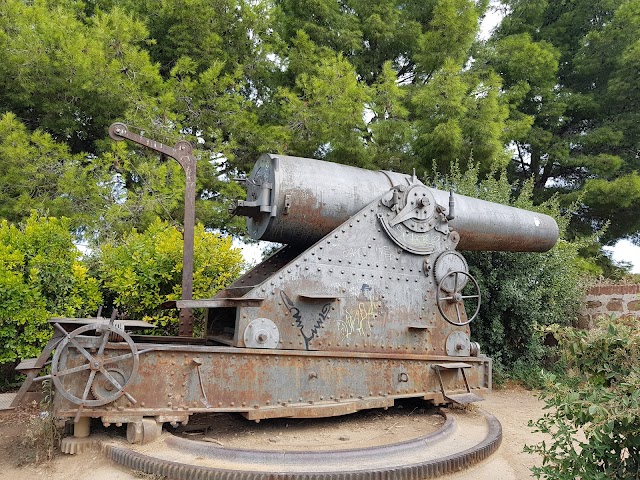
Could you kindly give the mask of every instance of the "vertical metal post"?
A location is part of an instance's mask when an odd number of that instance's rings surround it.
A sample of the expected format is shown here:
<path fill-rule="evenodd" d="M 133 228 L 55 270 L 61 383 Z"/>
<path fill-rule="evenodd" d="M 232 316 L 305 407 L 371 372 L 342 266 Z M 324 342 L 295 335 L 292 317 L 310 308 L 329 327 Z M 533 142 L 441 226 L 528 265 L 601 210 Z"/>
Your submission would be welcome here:
<path fill-rule="evenodd" d="M 193 289 L 194 247 L 195 207 L 196 173 L 196 160 L 192 153 L 192 147 L 190 143 L 186 141 L 178 141 L 174 149 L 184 154 L 181 158 L 177 159 L 185 172 L 186 177 L 186 181 L 184 202 L 185 206 L 184 221 L 183 244 L 183 263 L 182 296 L 183 300 L 191 300 Z M 191 308 L 182 308 L 179 315 L 180 319 L 179 330 L 179 336 L 193 336 L 193 314 Z"/>
<path fill-rule="evenodd" d="M 182 140 L 177 142 L 173 148 L 129 131 L 127 126 L 121 123 L 113 123 L 109 129 L 109 134 L 113 140 L 120 141 L 126 139 L 168 156 L 176 160 L 184 170 L 186 177 L 185 195 L 184 200 L 185 206 L 184 217 L 182 295 L 183 300 L 191 300 L 193 287 L 194 238 L 195 216 L 196 159 L 192 154 L 192 146 L 189 142 Z M 179 336 L 193 336 L 193 314 L 191 308 L 180 308 Z"/>

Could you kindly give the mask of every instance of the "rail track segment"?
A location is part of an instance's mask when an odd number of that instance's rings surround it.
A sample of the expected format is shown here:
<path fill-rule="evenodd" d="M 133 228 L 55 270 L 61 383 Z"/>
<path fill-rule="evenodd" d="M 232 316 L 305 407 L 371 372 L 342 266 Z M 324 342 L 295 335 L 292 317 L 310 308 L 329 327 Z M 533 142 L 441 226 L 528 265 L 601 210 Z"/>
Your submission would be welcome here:
<path fill-rule="evenodd" d="M 494 416 L 477 408 L 472 413 L 458 410 L 442 412 L 446 420 L 438 430 L 401 442 L 365 448 L 322 451 L 294 451 L 226 448 L 201 441 L 187 439 L 166 433 L 159 440 L 147 445 L 128 445 L 106 441 L 102 446 L 103 453 L 113 461 L 134 470 L 178 480 L 194 479 L 203 480 L 266 480 L 270 479 L 303 480 L 341 480 L 425 479 L 455 472 L 474 465 L 490 456 L 500 445 L 502 432 L 500 424 Z"/>

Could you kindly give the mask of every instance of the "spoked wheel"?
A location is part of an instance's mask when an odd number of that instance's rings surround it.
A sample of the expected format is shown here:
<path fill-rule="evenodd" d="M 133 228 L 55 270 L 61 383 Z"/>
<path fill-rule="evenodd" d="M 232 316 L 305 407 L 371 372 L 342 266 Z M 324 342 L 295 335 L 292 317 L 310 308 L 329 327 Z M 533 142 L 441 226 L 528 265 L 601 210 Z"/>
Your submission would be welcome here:
<path fill-rule="evenodd" d="M 132 404 L 137 403 L 133 396 L 127 393 L 126 389 L 135 377 L 138 369 L 139 361 L 139 354 L 135 344 L 128 334 L 110 324 L 86 325 L 79 328 L 70 333 L 66 333 L 60 325 L 55 326 L 64 333 L 64 337 L 57 347 L 51 366 L 51 376 L 57 392 L 69 401 L 82 407 L 92 407 L 104 405 L 112 402 L 125 395 Z M 111 335 L 119 337 L 126 343 L 130 351 L 121 355 L 109 356 L 104 355 L 105 348 Z M 80 355 L 80 364 L 72 367 L 67 367 L 67 361 L 72 355 L 70 351 L 73 347 Z M 116 368 L 116 365 L 130 359 L 130 367 L 126 369 Z M 89 392 L 100 392 L 93 398 L 89 398 Z M 98 335 L 92 336 L 84 335 L 93 331 Z M 89 372 L 88 380 L 84 381 L 86 375 L 82 372 Z M 82 389 L 82 394 L 76 393 Z"/>
<path fill-rule="evenodd" d="M 462 326 L 471 323 L 477 316 L 479 312 L 481 302 L 481 298 L 479 286 L 476 280 L 469 272 L 461 271 L 451 271 L 441 278 L 439 287 L 436 292 L 436 304 L 439 311 L 443 318 L 449 323 L 456 326 Z M 464 306 L 464 301 L 468 299 L 476 299 L 476 306 L 474 314 L 464 322 L 459 305 Z M 450 304 L 455 304 L 456 318 L 457 321 L 450 319 L 444 311 L 442 306 L 443 302 Z M 462 292 L 467 283 L 467 278 L 471 281 L 477 294 L 463 295 Z M 446 290 L 444 288 L 449 277 L 453 277 L 453 287 Z M 443 294 L 448 296 L 442 296 Z"/>

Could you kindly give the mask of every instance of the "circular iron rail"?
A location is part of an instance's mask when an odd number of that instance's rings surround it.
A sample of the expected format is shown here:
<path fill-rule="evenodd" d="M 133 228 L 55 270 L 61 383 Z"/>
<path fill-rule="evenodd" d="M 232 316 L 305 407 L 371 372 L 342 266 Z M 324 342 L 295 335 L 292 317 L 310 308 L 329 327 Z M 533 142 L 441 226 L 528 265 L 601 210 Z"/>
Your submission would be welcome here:
<path fill-rule="evenodd" d="M 103 444 L 103 453 L 111 460 L 134 470 L 178 480 L 417 480 L 437 477 L 467 468 L 487 458 L 499 448 L 502 438 L 502 427 L 496 417 L 486 412 L 478 410 L 484 415 L 488 429 L 487 435 L 476 445 L 457 453 L 421 462 L 413 463 L 409 462 L 405 465 L 369 469 L 365 466 L 361 469 L 356 470 L 312 472 L 276 472 L 236 470 L 185 464 L 149 456 L 127 448 L 112 444 Z M 237 455 L 272 456 L 282 457 L 282 452 L 270 451 L 250 451 L 215 447 L 221 458 L 233 458 Z M 381 455 L 384 459 L 384 451 L 392 452 L 402 444 L 387 445 L 389 446 L 347 451 L 351 456 L 360 452 L 364 455 L 370 454 Z M 329 458 L 345 451 L 332 452 L 304 452 L 306 458 L 320 465 Z M 451 428 L 452 423 L 448 418 L 441 430 L 430 435 L 407 442 L 401 442 L 405 445 L 416 441 L 416 448 L 425 448 L 425 443 L 437 436 L 442 436 L 442 429 Z"/>

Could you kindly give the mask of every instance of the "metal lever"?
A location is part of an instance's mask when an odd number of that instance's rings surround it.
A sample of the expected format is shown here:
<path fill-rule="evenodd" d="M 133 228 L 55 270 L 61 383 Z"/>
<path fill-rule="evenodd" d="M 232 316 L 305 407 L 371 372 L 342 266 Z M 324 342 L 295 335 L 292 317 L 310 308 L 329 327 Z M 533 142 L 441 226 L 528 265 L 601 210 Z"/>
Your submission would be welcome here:
<path fill-rule="evenodd" d="M 203 398 L 202 402 L 207 409 L 212 407 L 207 398 L 202 377 L 200 368 L 203 362 L 200 357 L 192 358 L 192 362 L 196 365 L 197 374 L 200 387 Z"/>
<path fill-rule="evenodd" d="M 453 220 L 455 217 L 455 213 L 454 208 L 455 206 L 453 189 L 450 189 L 449 204 L 449 209 L 448 213 L 446 217 L 449 221 Z"/>
<path fill-rule="evenodd" d="M 196 159 L 192 154 L 192 146 L 188 141 L 182 140 L 177 142 L 173 148 L 129 131 L 127 126 L 122 123 L 113 123 L 109 128 L 109 135 L 116 141 L 128 140 L 175 159 L 183 169 L 186 175 L 184 224 L 183 241 L 184 239 L 183 261 L 182 296 L 184 300 L 192 300 L 193 280 L 194 239 L 195 209 L 196 165 Z M 193 315 L 191 309 L 185 308 L 180 310 L 180 317 L 179 336 L 193 336 Z"/>

